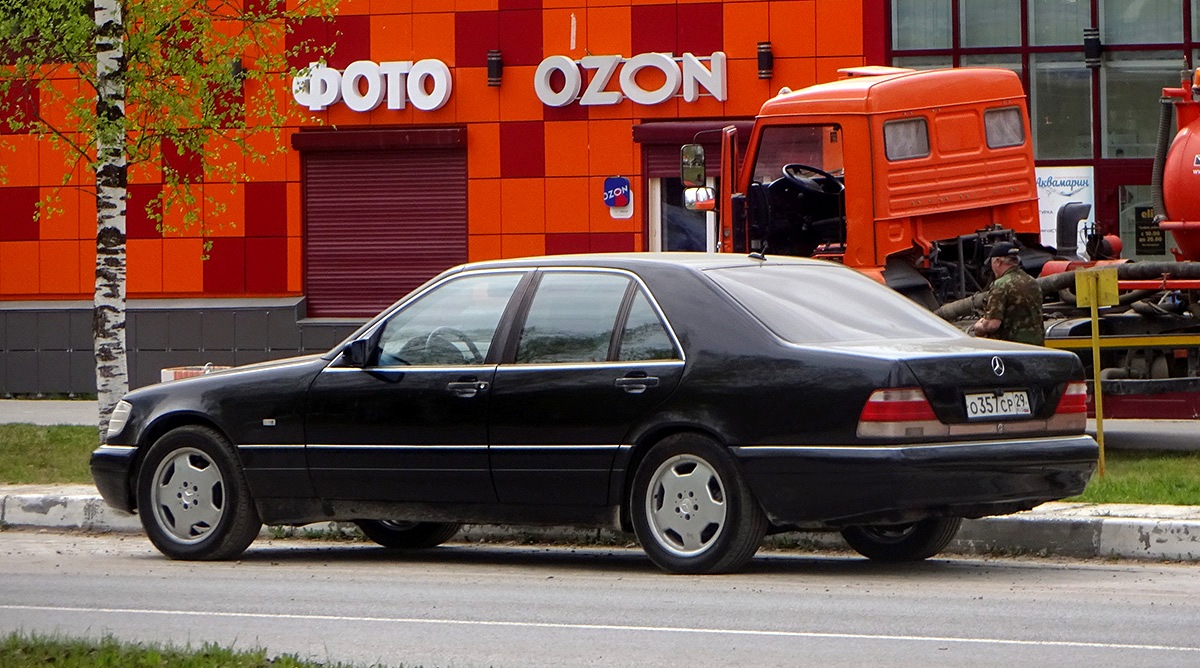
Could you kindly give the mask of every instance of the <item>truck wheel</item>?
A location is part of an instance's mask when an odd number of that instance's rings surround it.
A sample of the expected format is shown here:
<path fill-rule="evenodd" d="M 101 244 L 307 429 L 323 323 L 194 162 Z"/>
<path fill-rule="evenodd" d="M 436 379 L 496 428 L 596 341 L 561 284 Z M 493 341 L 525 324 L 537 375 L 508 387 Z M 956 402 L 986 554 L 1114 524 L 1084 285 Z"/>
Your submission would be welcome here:
<path fill-rule="evenodd" d="M 635 532 L 648 557 L 663 570 L 673 573 L 698 574 L 732 572 L 745 564 L 758 550 L 767 527 L 767 520 L 726 449 L 706 438 L 695 434 L 678 434 L 667 438 L 653 447 L 637 469 L 630 497 L 630 512 Z"/>
<path fill-rule="evenodd" d="M 137 496 L 141 522 L 154 546 L 171 559 L 192 560 L 222 560 L 237 557 L 253 542 L 262 525 L 254 506 L 233 446 L 219 433 L 208 427 L 193 425 L 174 429 L 157 440 L 147 453 L 138 473 Z"/>
<path fill-rule="evenodd" d="M 893 525 L 866 525 L 845 527 L 840 533 L 851 547 L 862 555 L 874 560 L 894 562 L 923 560 L 938 554 L 949 544 L 959 529 L 961 517 L 931 518 L 907 524 Z"/>
<path fill-rule="evenodd" d="M 425 549 L 438 546 L 453 537 L 461 529 L 461 524 L 453 523 L 391 521 L 374 520 L 356 520 L 355 523 L 370 540 L 384 547 L 392 549 Z"/>

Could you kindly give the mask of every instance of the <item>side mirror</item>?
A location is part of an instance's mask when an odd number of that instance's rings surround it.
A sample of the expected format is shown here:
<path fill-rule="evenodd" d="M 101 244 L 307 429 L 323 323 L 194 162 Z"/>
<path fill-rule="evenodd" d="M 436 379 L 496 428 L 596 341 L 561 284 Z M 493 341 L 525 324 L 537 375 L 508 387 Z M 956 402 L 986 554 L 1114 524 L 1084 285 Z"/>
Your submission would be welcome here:
<path fill-rule="evenodd" d="M 699 211 L 704 212 L 716 210 L 716 196 L 713 188 L 703 187 L 691 187 L 684 190 L 684 204 L 686 209 L 692 211 Z"/>
<path fill-rule="evenodd" d="M 700 187 L 706 184 L 706 172 L 704 148 L 699 144 L 686 144 L 681 149 L 681 179 L 685 187 Z"/>
<path fill-rule="evenodd" d="M 355 367 L 362 368 L 367 366 L 372 348 L 370 340 L 366 339 L 356 339 L 348 344 L 343 350 L 343 356 L 349 365 Z"/>

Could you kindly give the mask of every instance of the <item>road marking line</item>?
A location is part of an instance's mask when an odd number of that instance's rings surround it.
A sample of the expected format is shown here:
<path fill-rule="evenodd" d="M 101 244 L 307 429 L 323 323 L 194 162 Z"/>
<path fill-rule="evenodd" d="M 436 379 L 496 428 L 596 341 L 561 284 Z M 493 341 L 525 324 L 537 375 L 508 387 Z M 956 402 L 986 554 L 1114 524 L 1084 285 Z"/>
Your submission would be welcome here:
<path fill-rule="evenodd" d="M 357 622 L 378 622 L 382 623 L 477 626 L 643 632 L 659 632 L 693 634 L 807 638 L 817 639 L 867 640 L 975 644 L 987 644 L 1073 648 L 1186 652 L 1200 652 L 1200 647 L 1066 641 L 869 634 L 740 629 L 696 628 L 595 624 L 583 624 L 486 620 L 403 618 L 399 617 L 372 617 L 308 614 L 278 614 L 184 610 L 170 610 L 9 605 L 0 604 L 1 610 L 82 613 L 134 614 L 199 617 L 271 619 L 310 621 Z"/>

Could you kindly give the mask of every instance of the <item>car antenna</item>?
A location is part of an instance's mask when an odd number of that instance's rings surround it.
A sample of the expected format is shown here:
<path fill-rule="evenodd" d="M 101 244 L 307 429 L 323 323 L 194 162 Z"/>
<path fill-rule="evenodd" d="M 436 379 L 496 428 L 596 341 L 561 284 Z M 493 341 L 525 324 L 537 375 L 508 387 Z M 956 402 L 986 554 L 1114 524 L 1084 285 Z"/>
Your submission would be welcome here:
<path fill-rule="evenodd" d="M 764 244 L 761 250 L 749 253 L 750 258 L 762 261 L 766 261 L 766 253 L 768 249 L 768 245 Z"/>

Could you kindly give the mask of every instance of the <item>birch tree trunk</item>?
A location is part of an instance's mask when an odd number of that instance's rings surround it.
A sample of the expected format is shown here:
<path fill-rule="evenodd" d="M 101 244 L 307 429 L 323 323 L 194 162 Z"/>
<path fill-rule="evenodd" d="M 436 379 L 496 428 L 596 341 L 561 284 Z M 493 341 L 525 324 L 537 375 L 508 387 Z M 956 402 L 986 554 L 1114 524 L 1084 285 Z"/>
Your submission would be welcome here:
<path fill-rule="evenodd" d="M 95 0 L 97 86 L 96 175 L 97 216 L 96 271 L 93 319 L 94 352 L 96 363 L 96 380 L 99 403 L 99 435 L 102 442 L 105 437 L 113 408 L 128 390 L 128 379 L 126 351 L 126 225 L 127 167 L 126 146 L 124 29 L 122 15 L 122 0 Z"/>

